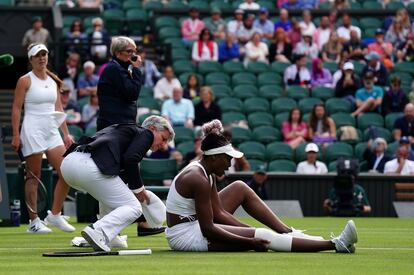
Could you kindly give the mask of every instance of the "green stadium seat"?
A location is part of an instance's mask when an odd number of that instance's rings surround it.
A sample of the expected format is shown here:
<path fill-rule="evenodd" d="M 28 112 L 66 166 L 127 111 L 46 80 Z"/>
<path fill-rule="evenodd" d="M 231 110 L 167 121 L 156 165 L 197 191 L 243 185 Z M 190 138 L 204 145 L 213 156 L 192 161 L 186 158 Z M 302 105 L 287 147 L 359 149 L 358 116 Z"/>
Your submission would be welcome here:
<path fill-rule="evenodd" d="M 287 144 L 283 142 L 272 142 L 266 146 L 266 157 L 268 161 L 270 161 L 278 159 L 284 159 L 293 160 L 293 151 L 291 147 Z"/>
<path fill-rule="evenodd" d="M 273 85 L 283 85 L 283 81 L 282 77 L 278 74 L 274 72 L 271 72 L 267 71 L 258 75 L 257 82 L 258 86 Z"/>
<path fill-rule="evenodd" d="M 375 38 L 375 35 L 377 28 L 367 28 L 362 31 L 362 38 L 364 39 L 368 38 L 373 39 Z"/>
<path fill-rule="evenodd" d="M 82 21 L 80 17 L 78 16 L 64 15 L 62 18 L 63 23 L 63 27 L 70 27 L 72 25 L 73 21 L 78 20 Z"/>
<path fill-rule="evenodd" d="M 380 127 L 374 127 L 378 137 L 384 138 L 387 142 L 387 143 L 391 143 L 393 140 L 393 136 L 390 130 Z M 368 128 L 364 131 L 363 135 L 363 139 L 364 141 L 368 141 L 371 137 L 370 136 L 370 129 Z"/>
<path fill-rule="evenodd" d="M 371 29 L 381 28 L 383 24 L 383 20 L 382 22 L 380 19 L 372 17 L 363 17 L 365 18 L 361 18 L 360 23 L 362 29 L 366 29 L 373 28 Z"/>
<path fill-rule="evenodd" d="M 227 61 L 223 63 L 222 68 L 223 66 L 223 71 L 228 74 L 233 74 L 243 72 L 245 71 L 243 64 L 244 63 L 232 61 Z"/>
<path fill-rule="evenodd" d="M 177 37 L 171 37 L 164 39 L 164 41 L 165 44 L 170 44 L 171 46 L 171 48 L 186 48 L 186 46 L 181 38 Z"/>
<path fill-rule="evenodd" d="M 140 163 L 140 169 L 141 175 L 143 180 L 156 180 L 173 179 L 176 175 L 178 171 L 177 164 L 176 160 L 172 159 L 154 159 L 144 158 Z"/>
<path fill-rule="evenodd" d="M 248 119 L 249 127 L 251 128 L 255 128 L 261 126 L 274 126 L 274 120 L 273 116 L 269 113 L 265 112 L 257 112 L 248 115 Z"/>
<path fill-rule="evenodd" d="M 123 11 L 122 10 L 118 10 L 112 9 L 114 10 L 107 10 L 103 12 L 103 18 L 105 22 L 105 27 L 111 35 L 112 34 L 117 34 L 123 29 L 124 25 L 124 21 L 125 15 Z"/>
<path fill-rule="evenodd" d="M 414 62 L 399 62 L 401 63 L 396 63 L 393 69 L 395 73 L 396 72 L 403 72 L 408 73 L 412 75 L 414 75 Z"/>
<path fill-rule="evenodd" d="M 364 1 L 362 5 L 362 8 L 365 9 L 369 9 L 373 10 L 378 9 L 383 9 L 382 4 L 378 2 L 372 1 Z"/>
<path fill-rule="evenodd" d="M 182 142 L 176 146 L 176 149 L 184 156 L 189 153 L 194 151 L 194 142 L 192 141 L 185 141 L 187 142 Z"/>
<path fill-rule="evenodd" d="M 258 89 L 253 85 L 245 84 L 243 85 L 239 85 L 234 87 L 233 91 L 233 95 L 238 98 L 243 99 L 251 98 L 253 97 L 257 97 L 258 93 Z"/>
<path fill-rule="evenodd" d="M 172 49 L 171 53 L 173 62 L 180 60 L 189 60 L 191 55 L 190 51 L 184 48 L 172 48 Z"/>
<path fill-rule="evenodd" d="M 131 31 L 131 33 L 135 34 L 140 33 L 138 34 L 143 34 L 146 28 L 147 22 L 146 23 L 147 18 L 147 15 L 145 11 L 141 9 L 128 9 L 126 12 L 126 20 L 128 27 L 129 31 Z"/>
<path fill-rule="evenodd" d="M 280 129 L 281 129 L 284 122 L 288 120 L 289 114 L 289 112 L 284 112 L 276 114 L 274 119 L 275 123 L 275 127 L 276 127 Z"/>
<path fill-rule="evenodd" d="M 221 0 L 215 0 L 210 3 L 210 8 L 212 9 L 216 8 L 222 10 L 230 10 L 231 8 L 231 4 L 229 2 L 225 2 Z"/>
<path fill-rule="evenodd" d="M 90 28 L 94 27 L 92 25 L 92 21 L 95 17 L 96 19 L 96 16 L 88 16 L 84 18 L 83 19 L 83 25 L 85 29 Z"/>
<path fill-rule="evenodd" d="M 268 144 L 273 142 L 282 140 L 282 136 L 280 130 L 270 126 L 261 126 L 254 128 L 254 129 L 252 133 L 253 134 L 253 138 L 254 140 L 263 144 Z"/>
<path fill-rule="evenodd" d="M 175 74 L 178 75 L 182 74 L 183 73 L 189 72 L 191 73 L 195 71 L 195 66 L 191 61 L 187 60 L 178 60 L 173 63 L 173 69 Z"/>
<path fill-rule="evenodd" d="M 203 76 L 197 73 L 191 72 L 185 72 L 187 73 L 182 73 L 178 78 L 182 86 L 186 86 L 188 78 L 190 75 L 195 74 L 198 81 L 200 85 L 203 85 L 204 81 Z"/>
<path fill-rule="evenodd" d="M 308 113 L 312 111 L 314 106 L 315 105 L 323 103 L 323 102 L 321 99 L 312 97 L 307 97 L 309 98 L 304 98 L 299 101 L 298 104 L 300 111 L 301 109 L 302 114 Z"/>
<path fill-rule="evenodd" d="M 245 72 L 240 72 L 242 73 L 237 73 L 232 76 L 232 83 L 233 87 L 239 85 L 243 84 L 247 84 L 256 85 L 257 79 L 255 75 L 251 73 Z"/>
<path fill-rule="evenodd" d="M 137 101 L 137 106 L 140 108 L 147 108 L 151 110 L 155 110 L 160 111 L 161 109 L 160 102 L 155 99 L 151 97 L 140 97 Z"/>
<path fill-rule="evenodd" d="M 293 108 L 297 107 L 297 104 L 295 100 L 291 98 L 281 97 L 282 98 L 278 98 L 272 101 L 271 106 L 272 113 L 275 114 L 284 112 L 288 112 Z"/>
<path fill-rule="evenodd" d="M 330 2 L 326 2 L 319 4 L 318 9 L 323 10 L 330 10 L 332 7 L 332 3 Z"/>
<path fill-rule="evenodd" d="M 406 8 L 410 11 L 412 11 L 410 12 L 414 11 L 414 2 L 412 2 L 408 4 Z"/>
<path fill-rule="evenodd" d="M 363 131 L 369 127 L 372 126 L 380 127 L 384 127 L 384 119 L 380 114 L 376 113 L 362 113 L 364 114 L 359 115 L 357 119 L 357 125 L 359 129 Z"/>
<path fill-rule="evenodd" d="M 261 86 L 259 90 L 259 96 L 266 99 L 271 100 L 282 97 L 283 89 L 281 86 L 277 85 L 264 85 L 266 86 Z"/>
<path fill-rule="evenodd" d="M 163 4 L 161 2 L 157 1 L 145 1 L 143 4 L 143 8 L 148 11 L 151 11 L 155 9 L 163 9 Z"/>
<path fill-rule="evenodd" d="M 316 88 L 312 88 L 311 95 L 313 97 L 320 98 L 320 99 L 325 101 L 335 96 L 335 92 L 334 89 L 326 87 L 314 87 Z"/>
<path fill-rule="evenodd" d="M 329 163 L 327 169 L 328 167 L 328 172 L 337 172 L 337 161 L 336 160 Z"/>
<path fill-rule="evenodd" d="M 228 97 L 230 98 L 223 98 L 218 101 L 218 105 L 219 105 L 223 113 L 226 112 L 238 112 L 242 113 L 243 111 L 243 103 L 240 99 L 236 98 Z"/>
<path fill-rule="evenodd" d="M 275 3 L 275 1 L 262 0 L 258 0 L 257 3 L 261 6 L 259 7 L 264 7 L 268 9 L 268 10 L 272 10 L 276 8 Z"/>
<path fill-rule="evenodd" d="M 141 3 L 141 2 L 134 0 L 127 0 L 123 2 L 123 10 L 127 12 L 128 10 L 135 9 L 140 9 L 142 8 Z"/>
<path fill-rule="evenodd" d="M 360 161 L 364 160 L 364 159 L 363 155 L 365 150 L 368 146 L 368 143 L 366 142 L 359 142 L 359 143 L 355 145 L 354 152 L 354 156 Z"/>
<path fill-rule="evenodd" d="M 247 98 L 244 102 L 244 112 L 247 114 L 255 112 L 267 112 L 270 110 L 270 106 L 269 101 L 263 98 L 251 97 L 253 98 Z"/>
<path fill-rule="evenodd" d="M 391 131 L 393 130 L 394 126 L 395 120 L 400 117 L 403 116 L 403 113 L 390 113 L 385 116 L 385 128 L 386 128 Z"/>
<path fill-rule="evenodd" d="M 164 9 L 167 10 L 174 10 L 178 9 L 183 10 L 188 10 L 189 8 L 189 6 L 183 2 L 177 1 L 171 1 L 164 4 Z"/>
<path fill-rule="evenodd" d="M 175 142 L 176 144 L 180 144 L 182 142 L 190 141 L 194 141 L 195 138 L 194 131 L 191 129 L 183 127 L 174 127 L 175 137 Z"/>
<path fill-rule="evenodd" d="M 248 162 L 250 166 L 250 171 L 255 171 L 260 169 L 264 169 L 267 170 L 267 163 L 263 161 L 255 159 L 247 159 Z"/>
<path fill-rule="evenodd" d="M 222 98 L 227 97 L 231 97 L 232 95 L 232 90 L 229 86 L 225 85 L 220 85 L 220 84 L 218 85 L 212 85 L 209 87 L 213 90 L 216 100 Z"/>
<path fill-rule="evenodd" d="M 90 100 L 90 97 L 89 96 L 85 96 L 85 97 L 79 99 L 78 102 L 80 110 L 80 114 L 81 113 L 83 112 L 83 108 L 87 105 L 85 104 L 88 104 Z"/>
<path fill-rule="evenodd" d="M 205 80 L 206 85 L 218 85 L 216 84 L 229 85 L 230 83 L 230 78 L 227 74 L 216 72 L 214 73 L 208 73 L 210 74 L 206 75 Z"/>
<path fill-rule="evenodd" d="M 155 29 L 159 29 L 163 27 L 174 27 L 179 28 L 180 26 L 179 22 L 178 21 L 175 17 L 171 16 L 160 16 L 155 19 Z"/>
<path fill-rule="evenodd" d="M 265 145 L 262 144 L 258 142 L 252 141 L 248 141 L 240 144 L 238 148 L 241 152 L 243 152 L 246 158 L 249 159 L 254 159 L 265 160 L 266 156 L 266 150 Z"/>
<path fill-rule="evenodd" d="M 333 75 L 338 69 L 338 63 L 337 63 L 333 61 L 331 62 L 324 62 L 323 64 L 324 68 L 328 69 Z"/>
<path fill-rule="evenodd" d="M 142 86 L 140 90 L 139 97 L 140 98 L 146 98 L 151 97 L 152 99 L 153 95 L 153 89 L 149 87 L 143 86 Z M 139 99 L 138 100 L 139 102 Z"/>
<path fill-rule="evenodd" d="M 268 170 L 270 172 L 296 172 L 296 164 L 292 161 L 290 160 L 280 159 L 278 160 L 274 160 L 269 163 Z"/>
<path fill-rule="evenodd" d="M 354 71 L 357 75 L 361 75 L 363 69 L 365 65 L 364 64 L 364 63 L 356 61 L 353 61 L 352 63 L 354 66 Z"/>
<path fill-rule="evenodd" d="M 391 2 L 387 4 L 386 3 L 385 9 L 390 10 L 392 10 L 405 9 L 405 5 L 403 3 L 399 2 L 398 2 L 392 1 L 394 2 Z"/>
<path fill-rule="evenodd" d="M 14 0 L 0 0 L 0 6 L 10 7 L 15 5 Z"/>
<path fill-rule="evenodd" d="M 232 10 L 234 10 L 238 8 L 240 4 L 244 2 L 243 0 L 236 0 L 232 1 Z"/>
<path fill-rule="evenodd" d="M 200 10 L 210 10 L 210 6 L 208 2 L 206 1 L 196 0 L 192 0 L 194 1 L 190 1 L 188 5 L 191 8 L 196 8 Z"/>
<path fill-rule="evenodd" d="M 258 61 L 252 61 L 248 63 L 247 67 L 247 71 L 255 74 L 259 74 L 261 73 L 268 72 L 270 69 L 269 65 L 266 63 Z"/>
<path fill-rule="evenodd" d="M 291 65 L 290 63 L 280 62 L 276 61 L 271 64 L 271 70 L 276 72 L 280 74 L 283 74 L 286 68 Z"/>
<path fill-rule="evenodd" d="M 228 125 L 234 123 L 236 123 L 240 121 L 245 121 L 246 119 L 245 115 L 243 113 L 239 112 L 224 112 L 222 115 L 222 121 L 223 125 Z"/>
<path fill-rule="evenodd" d="M 158 30 L 158 37 L 160 40 L 164 40 L 168 38 L 173 37 L 180 38 L 181 36 L 181 32 L 179 28 L 175 27 L 163 27 Z M 188 59 L 190 56 L 191 55 L 188 55 Z"/>
<path fill-rule="evenodd" d="M 342 112 L 346 113 L 350 113 L 352 109 L 351 103 L 348 101 L 344 99 L 340 98 L 331 98 L 327 100 L 325 104 L 328 114 L 331 115 L 335 113 Z"/>
<path fill-rule="evenodd" d="M 309 97 L 310 93 L 309 94 L 309 89 L 299 86 L 288 86 L 286 90 L 287 96 L 296 100 L 299 100 L 304 98 Z"/>
<path fill-rule="evenodd" d="M 238 127 L 232 127 L 230 131 L 231 131 L 232 137 L 232 144 L 238 145 L 239 144 L 244 142 L 249 141 L 252 139 L 252 134 L 250 130 L 246 128 Z"/>
<path fill-rule="evenodd" d="M 386 151 L 386 155 L 387 154 L 391 156 L 394 156 L 396 153 L 397 149 L 399 145 L 399 143 L 397 142 L 392 143 L 388 144 Z"/>
<path fill-rule="evenodd" d="M 84 135 L 85 133 L 85 135 L 90 137 L 94 135 L 97 131 L 97 127 L 95 126 L 88 126 L 90 127 L 86 128 Z"/>
<path fill-rule="evenodd" d="M 147 118 L 152 115 L 159 115 L 159 112 L 150 112 L 143 114 L 139 115 L 138 120 L 138 124 L 141 125 L 142 125 L 143 121 Z"/>
<path fill-rule="evenodd" d="M 334 121 L 337 128 L 339 128 L 343 126 L 351 126 L 356 127 L 356 122 L 355 117 L 351 116 L 349 113 L 337 112 L 339 113 L 335 113 L 330 116 Z"/>
<path fill-rule="evenodd" d="M 326 161 L 329 162 L 336 160 L 341 157 L 350 158 L 354 157 L 353 156 L 353 147 L 349 144 L 342 142 L 336 142 L 329 144 L 326 148 L 325 153 Z"/>
<path fill-rule="evenodd" d="M 198 64 L 198 71 L 199 73 L 204 75 L 210 73 L 217 72 L 221 72 L 222 70 L 222 66 L 219 62 L 211 61 L 203 61 Z"/>
<path fill-rule="evenodd" d="M 349 1 L 349 5 L 351 10 L 358 10 L 362 9 L 362 6 L 359 2 Z"/>

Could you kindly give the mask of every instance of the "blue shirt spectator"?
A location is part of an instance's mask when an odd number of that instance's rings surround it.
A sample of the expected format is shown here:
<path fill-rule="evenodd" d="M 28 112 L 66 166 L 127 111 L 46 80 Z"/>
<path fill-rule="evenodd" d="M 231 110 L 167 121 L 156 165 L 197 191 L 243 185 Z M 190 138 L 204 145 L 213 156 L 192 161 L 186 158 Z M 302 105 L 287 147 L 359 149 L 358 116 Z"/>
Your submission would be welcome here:
<path fill-rule="evenodd" d="M 274 27 L 275 32 L 278 28 L 282 28 L 285 32 L 288 32 L 293 26 L 292 22 L 289 19 L 289 13 L 287 9 L 281 9 L 280 12 L 279 21 L 275 22 Z"/>
<path fill-rule="evenodd" d="M 193 121 L 195 117 L 195 113 L 193 104 L 191 100 L 183 98 L 183 91 L 181 87 L 176 87 L 173 91 L 173 98 L 167 100 L 163 103 L 161 112 L 163 116 L 170 120 L 171 124 L 175 127 L 176 126 L 183 126 L 187 128 L 193 128 Z"/>
<path fill-rule="evenodd" d="M 264 39 L 272 39 L 273 37 L 274 31 L 275 31 L 273 22 L 268 19 L 268 12 L 267 8 L 263 7 L 260 10 L 259 14 L 259 18 L 254 21 L 253 26 L 255 29 L 259 29 L 262 33 Z"/>
<path fill-rule="evenodd" d="M 302 6 L 300 0 L 289 0 L 283 4 L 282 7 L 282 8 L 289 9 L 302 9 Z"/>
<path fill-rule="evenodd" d="M 357 90 L 356 95 L 356 99 L 361 101 L 365 101 L 369 98 L 371 97 L 375 99 L 380 98 L 382 98 L 384 94 L 382 88 L 378 86 L 373 86 L 371 91 L 369 91 L 365 88 L 364 87 Z"/>
<path fill-rule="evenodd" d="M 227 33 L 226 36 L 226 41 L 222 42 L 219 47 L 219 62 L 223 62 L 231 60 L 238 61 L 240 56 L 240 45 L 236 42 L 234 40 L 234 34 L 232 33 Z"/>
<path fill-rule="evenodd" d="M 79 77 L 77 85 L 78 91 L 78 98 L 80 98 L 94 94 L 97 92 L 97 86 L 99 81 L 99 77 L 95 74 L 94 75 L 95 65 L 92 61 L 86 61 L 83 66 L 84 70 L 84 75 Z"/>

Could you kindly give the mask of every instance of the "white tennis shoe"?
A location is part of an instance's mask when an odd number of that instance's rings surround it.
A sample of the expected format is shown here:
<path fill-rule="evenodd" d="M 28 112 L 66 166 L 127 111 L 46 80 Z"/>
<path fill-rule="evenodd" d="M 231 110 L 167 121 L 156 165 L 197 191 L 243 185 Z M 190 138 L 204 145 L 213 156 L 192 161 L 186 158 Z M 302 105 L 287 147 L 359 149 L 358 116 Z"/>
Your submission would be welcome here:
<path fill-rule="evenodd" d="M 304 233 L 305 230 L 301 230 L 295 229 L 293 227 L 291 228 L 292 232 L 286 233 L 287 235 L 291 235 L 292 237 L 306 239 L 311 240 L 315 240 L 320 241 L 325 239 L 321 236 L 317 236 L 309 235 Z"/>
<path fill-rule="evenodd" d="M 89 225 L 84 228 L 81 232 L 81 234 L 88 243 L 92 246 L 95 251 L 104 251 L 108 252 L 112 249 L 109 246 L 109 242 L 107 237 L 103 231 L 99 229 L 94 229 L 92 225 Z"/>
<path fill-rule="evenodd" d="M 336 252 L 341 253 L 354 253 L 355 251 L 355 245 L 353 244 L 357 243 L 358 239 L 357 232 L 355 224 L 353 220 L 349 220 L 341 234 L 337 237 L 334 237 L 331 241 L 335 244 L 335 248 Z"/>
<path fill-rule="evenodd" d="M 60 213 L 54 216 L 50 210 L 47 211 L 48 214 L 44 221 L 45 221 L 46 225 L 50 225 L 58 228 L 63 231 L 67 232 L 71 232 L 75 231 L 75 227 L 74 227 L 67 222 L 67 221 L 69 218 L 68 216 L 64 216 Z"/>
<path fill-rule="evenodd" d="M 43 234 L 50 233 L 53 231 L 45 225 L 44 221 L 40 220 L 40 219 L 38 216 L 37 218 L 32 221 L 31 219 L 30 222 L 28 226 L 27 233 L 34 234 Z"/>
<path fill-rule="evenodd" d="M 117 235 L 114 239 L 110 241 L 109 246 L 109 247 L 114 248 L 128 248 L 127 239 L 127 235 L 120 235 L 122 236 Z M 74 237 L 71 241 L 71 245 L 75 247 L 90 247 L 91 245 L 82 237 Z"/>

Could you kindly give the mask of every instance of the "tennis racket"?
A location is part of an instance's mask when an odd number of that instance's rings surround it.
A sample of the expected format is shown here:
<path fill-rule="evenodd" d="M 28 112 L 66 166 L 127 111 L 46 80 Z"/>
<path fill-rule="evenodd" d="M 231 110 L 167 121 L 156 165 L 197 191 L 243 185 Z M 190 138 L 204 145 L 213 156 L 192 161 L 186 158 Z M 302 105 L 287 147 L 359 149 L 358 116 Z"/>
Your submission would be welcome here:
<path fill-rule="evenodd" d="M 42 254 L 45 257 L 75 257 L 96 256 L 115 256 L 136 255 L 151 255 L 153 250 L 149 249 L 144 249 L 142 250 L 127 250 L 111 251 L 107 252 L 103 251 L 99 251 L 79 252 L 75 251 L 59 252 L 46 252 Z"/>
<path fill-rule="evenodd" d="M 37 199 L 36 208 L 32 206 L 28 203 L 26 199 L 25 198 L 25 203 L 29 211 L 36 215 L 40 213 L 46 209 L 47 205 L 47 190 L 44 184 L 40 178 L 35 175 L 32 171 L 27 168 L 26 162 L 21 150 L 20 148 L 18 151 L 18 155 L 22 165 L 24 172 L 28 172 L 38 183 Z M 27 180 L 26 176 L 26 173 L 23 174 L 25 185 Z"/>

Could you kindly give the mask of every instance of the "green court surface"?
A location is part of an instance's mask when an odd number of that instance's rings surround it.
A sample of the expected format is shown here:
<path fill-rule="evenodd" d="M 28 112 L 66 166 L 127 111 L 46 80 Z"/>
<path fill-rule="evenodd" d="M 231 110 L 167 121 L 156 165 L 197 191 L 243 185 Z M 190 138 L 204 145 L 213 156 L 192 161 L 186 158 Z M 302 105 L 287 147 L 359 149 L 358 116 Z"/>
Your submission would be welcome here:
<path fill-rule="evenodd" d="M 232 253 L 204 253 L 174 252 L 170 250 L 163 234 L 147 237 L 136 237 L 136 228 L 133 224 L 121 233 L 128 234 L 128 243 L 130 249 L 152 248 L 152 255 L 134 256 L 109 256 L 74 258 L 46 258 L 41 256 L 44 251 L 88 251 L 88 248 L 73 248 L 68 245 L 73 236 L 80 236 L 80 231 L 86 224 L 76 224 L 77 231 L 73 233 L 63 233 L 54 228 L 54 233 L 47 235 L 34 235 L 26 234 L 26 225 L 16 228 L 0 228 L 0 274 L 156 274 L 251 274 L 255 275 L 266 274 L 414 274 L 414 219 L 372 218 L 355 218 L 355 222 L 358 230 L 359 237 L 356 254 L 339 254 L 332 252 L 308 253 L 277 253 L 273 252 L 261 253 L 252 252 Z M 307 233 L 323 236 L 328 239 L 331 233 L 340 234 L 347 219 L 339 218 L 296 218 L 283 220 L 288 224 L 299 229 L 308 229 Z M 243 220 L 254 226 L 260 225 L 249 219 Z"/>

